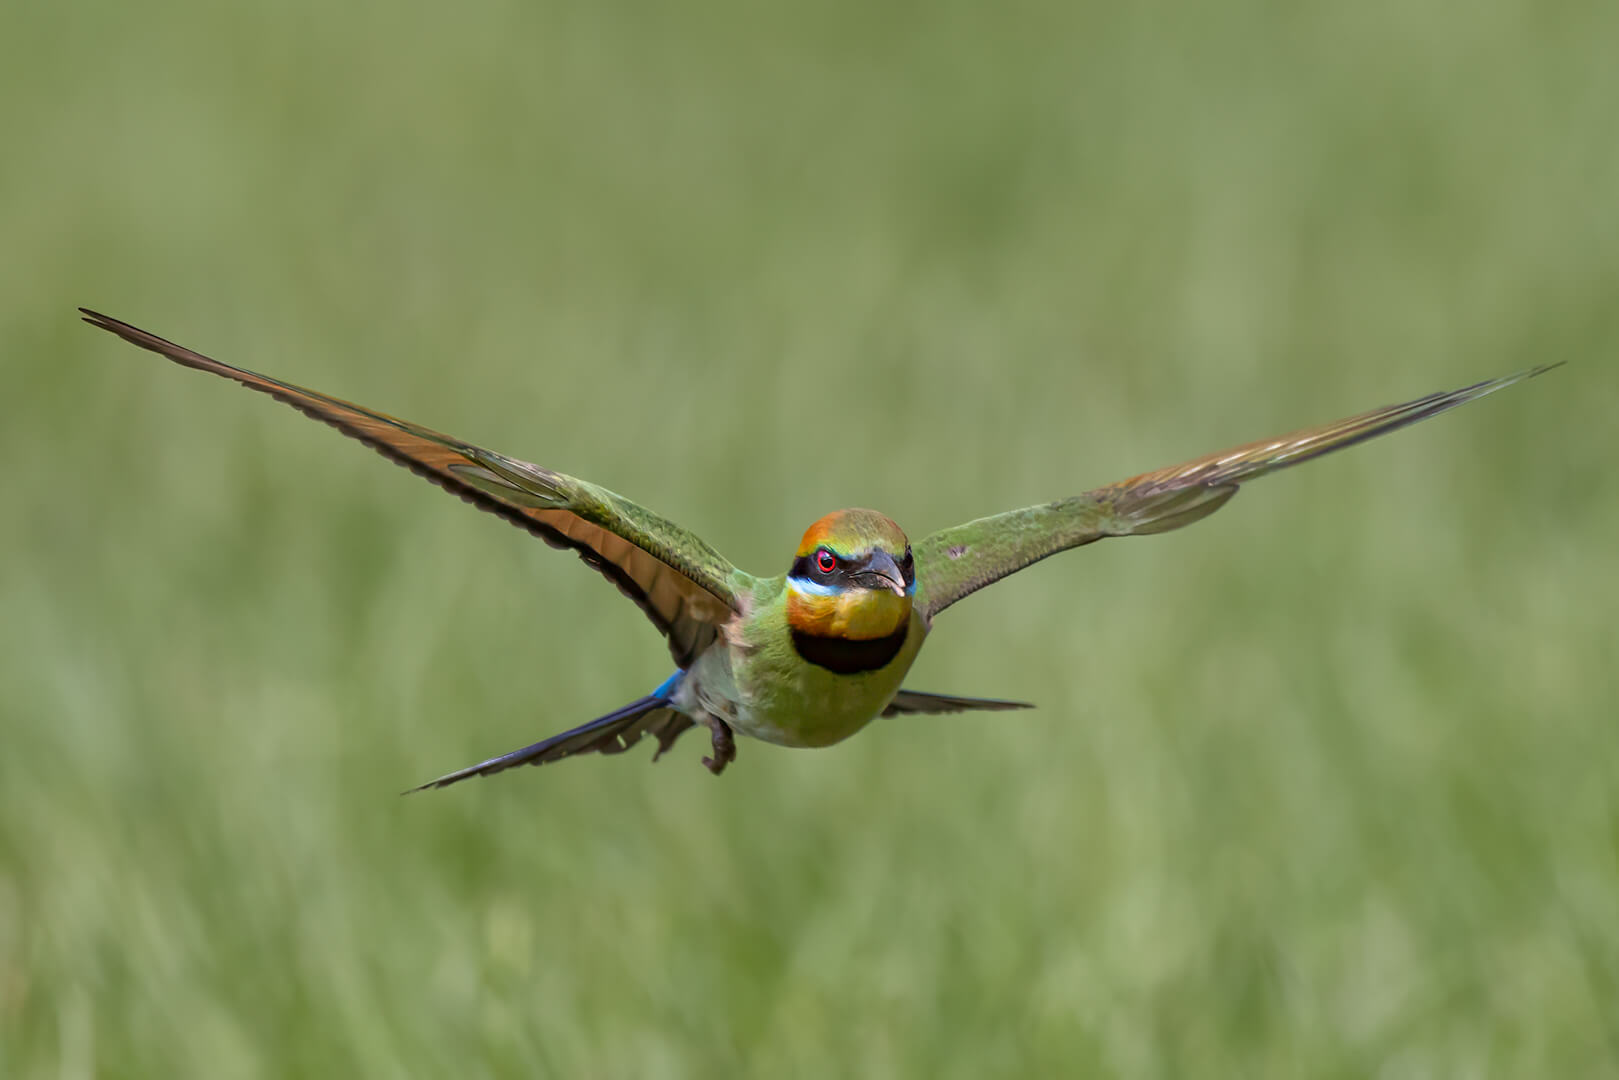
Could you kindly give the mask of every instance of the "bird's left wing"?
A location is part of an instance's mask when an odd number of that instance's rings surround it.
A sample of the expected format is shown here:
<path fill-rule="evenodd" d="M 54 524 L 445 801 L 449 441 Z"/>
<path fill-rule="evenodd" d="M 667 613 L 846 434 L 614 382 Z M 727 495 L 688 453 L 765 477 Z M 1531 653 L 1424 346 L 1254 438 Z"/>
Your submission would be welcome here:
<path fill-rule="evenodd" d="M 932 534 L 915 545 L 917 608 L 928 620 L 962 597 L 1055 553 L 1109 537 L 1160 533 L 1186 526 L 1214 512 L 1235 494 L 1240 483 L 1407 426 L 1558 366 L 1553 364 L 1448 392 L 1438 393 L 1272 439 L 1256 442 L 1121 481 L 1077 496 L 984 518 Z"/>
<path fill-rule="evenodd" d="M 554 546 L 572 549 L 638 605 L 666 637 L 676 663 L 685 668 L 716 636 L 718 629 L 742 606 L 733 584 L 737 574 L 731 564 L 698 537 L 606 489 L 326 395 L 222 363 L 110 317 L 81 308 L 87 322 L 182 365 L 219 375 L 278 399 L 356 439 L 470 503 L 512 522 Z"/>

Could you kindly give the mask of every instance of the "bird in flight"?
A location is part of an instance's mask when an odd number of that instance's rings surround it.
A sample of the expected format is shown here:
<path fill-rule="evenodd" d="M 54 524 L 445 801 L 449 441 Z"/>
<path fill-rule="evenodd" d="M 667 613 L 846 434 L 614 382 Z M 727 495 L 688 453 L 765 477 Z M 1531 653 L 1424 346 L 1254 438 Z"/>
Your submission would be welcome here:
<path fill-rule="evenodd" d="M 273 397 L 333 427 L 467 501 L 577 555 L 635 602 L 665 637 L 677 670 L 650 694 L 573 729 L 432 780 L 415 791 L 590 752 L 619 754 L 650 734 L 658 744 L 655 761 L 687 730 L 702 724 L 710 732 L 712 751 L 702 762 L 717 776 L 735 758 L 736 733 L 791 747 L 824 747 L 850 737 L 880 716 L 1029 708 L 1026 703 L 920 692 L 902 685 L 936 617 L 954 602 L 1050 555 L 1109 537 L 1149 535 L 1189 526 L 1225 505 L 1243 482 L 1426 419 L 1558 366 L 1548 365 L 1241 446 L 1051 502 L 986 517 L 934 533 L 912 545 L 896 523 L 875 510 L 845 508 L 811 524 L 785 573 L 761 578 L 736 568 L 699 537 L 605 488 L 322 394 L 226 364 L 105 315 L 80 308 L 87 322 L 182 365 L 216 374 Z"/>

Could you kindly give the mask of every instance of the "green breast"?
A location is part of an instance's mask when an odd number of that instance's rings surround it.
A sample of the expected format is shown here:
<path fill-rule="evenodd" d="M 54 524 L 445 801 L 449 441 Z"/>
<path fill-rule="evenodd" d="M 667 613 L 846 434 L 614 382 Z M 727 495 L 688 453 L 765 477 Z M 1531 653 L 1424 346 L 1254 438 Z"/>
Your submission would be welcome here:
<path fill-rule="evenodd" d="M 732 647 L 732 670 L 739 699 L 735 727 L 744 734 L 782 745 L 814 748 L 834 744 L 860 730 L 880 713 L 900 687 L 925 638 L 928 629 L 917 612 L 893 639 L 846 643 L 844 648 L 826 643 L 794 642 L 780 588 L 770 600 L 756 594 L 753 613 L 739 635 L 742 645 Z"/>

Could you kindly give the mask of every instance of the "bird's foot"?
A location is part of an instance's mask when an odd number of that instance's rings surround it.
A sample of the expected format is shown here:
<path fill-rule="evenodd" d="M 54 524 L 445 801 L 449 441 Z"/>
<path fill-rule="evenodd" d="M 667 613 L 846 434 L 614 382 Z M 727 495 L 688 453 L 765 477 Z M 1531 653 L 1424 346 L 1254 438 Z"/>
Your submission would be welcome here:
<path fill-rule="evenodd" d="M 720 775 L 728 764 L 735 760 L 736 756 L 735 740 L 731 729 L 722 721 L 713 718 L 710 722 L 712 737 L 713 756 L 703 758 L 702 763 L 716 776 Z"/>

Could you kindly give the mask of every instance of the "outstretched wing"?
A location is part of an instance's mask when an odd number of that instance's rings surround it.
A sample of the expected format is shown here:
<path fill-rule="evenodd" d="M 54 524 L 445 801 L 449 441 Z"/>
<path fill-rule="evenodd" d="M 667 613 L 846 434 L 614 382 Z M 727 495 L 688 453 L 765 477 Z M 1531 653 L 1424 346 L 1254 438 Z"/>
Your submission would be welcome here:
<path fill-rule="evenodd" d="M 1450 392 L 1439 393 L 1268 440 L 1260 441 L 1118 482 L 1071 498 L 988 517 L 930 535 L 915 546 L 918 609 L 929 619 L 962 597 L 1053 554 L 1107 537 L 1161 533 L 1188 525 L 1214 512 L 1235 494 L 1240 483 L 1418 422 L 1560 365 L 1551 364 Z"/>
<path fill-rule="evenodd" d="M 106 315 L 80 308 L 87 322 L 179 364 L 225 377 L 284 402 L 358 440 L 468 502 L 518 525 L 556 547 L 570 548 L 633 600 L 665 635 L 676 663 L 685 668 L 714 639 L 718 628 L 739 609 L 731 565 L 700 538 L 604 488 L 488 450 L 351 403 L 219 362 Z"/>

